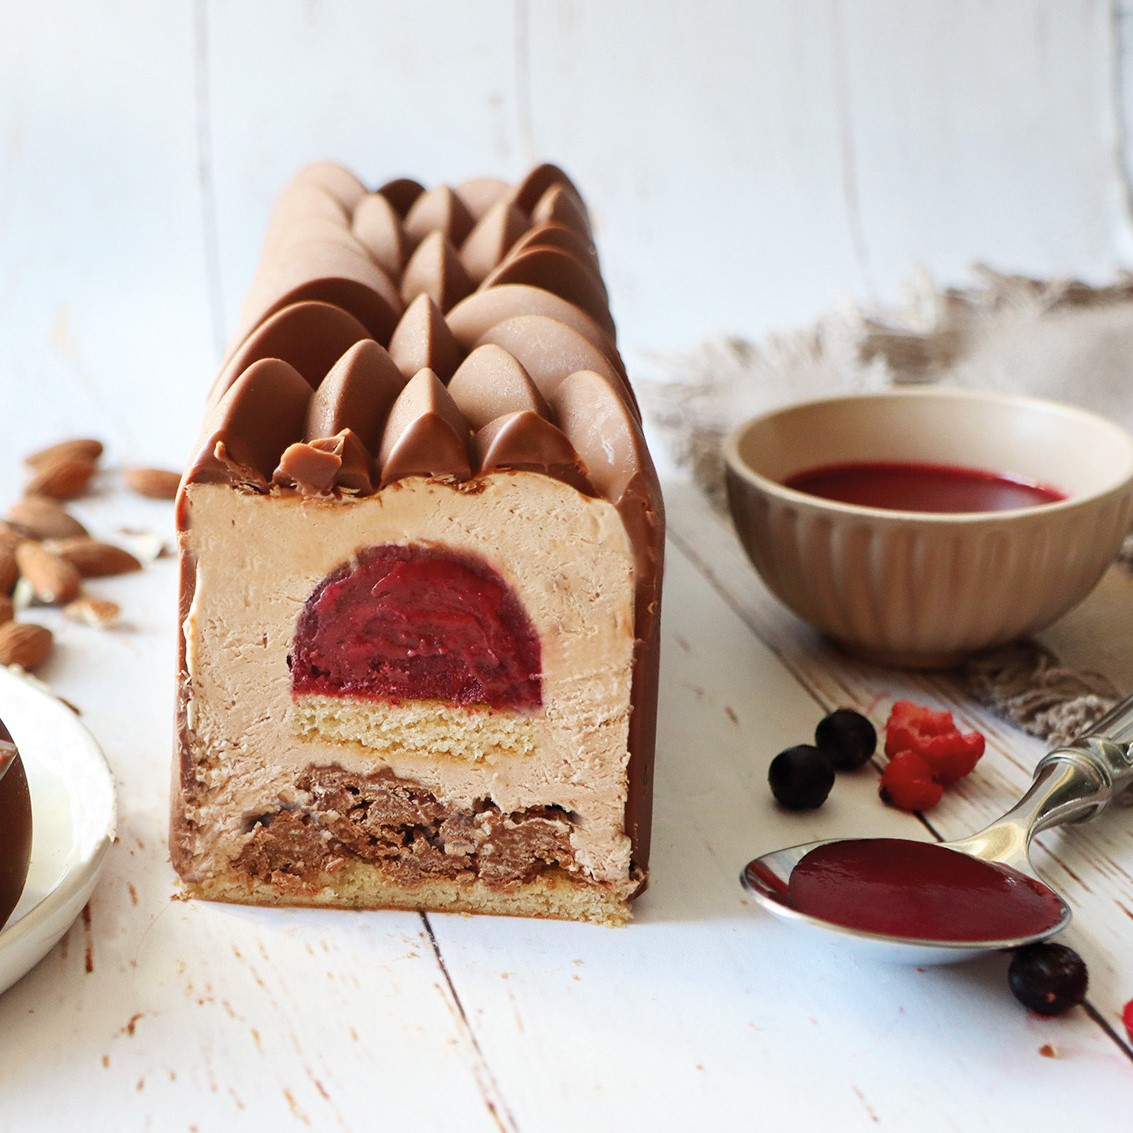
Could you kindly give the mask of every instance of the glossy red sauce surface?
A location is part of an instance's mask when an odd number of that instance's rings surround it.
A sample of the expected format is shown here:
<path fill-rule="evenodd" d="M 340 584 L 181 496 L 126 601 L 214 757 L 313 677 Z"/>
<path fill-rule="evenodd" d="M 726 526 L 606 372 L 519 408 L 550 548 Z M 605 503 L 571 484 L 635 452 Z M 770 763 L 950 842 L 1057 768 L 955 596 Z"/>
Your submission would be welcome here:
<path fill-rule="evenodd" d="M 1067 498 L 1059 489 L 990 471 L 951 465 L 903 462 L 862 462 L 823 466 L 796 473 L 783 482 L 788 487 L 833 501 L 877 508 L 925 512 L 988 512 L 1045 504 Z"/>
<path fill-rule="evenodd" d="M 378 546 L 359 553 L 357 566 L 345 564 L 322 581 L 306 602 L 299 619 L 290 661 L 294 694 L 365 695 L 393 700 L 440 699 L 456 704 L 528 709 L 541 705 L 541 650 L 535 630 L 511 588 L 496 571 L 473 559 L 417 547 Z"/>
<path fill-rule="evenodd" d="M 1053 928 L 1061 919 L 1061 906 L 1054 894 L 1030 878 L 1007 867 L 985 862 L 934 844 L 895 839 L 844 840 L 815 848 L 802 858 L 790 875 L 785 904 L 799 911 L 837 925 L 880 934 L 936 941 L 998 941 L 1031 937 Z"/>

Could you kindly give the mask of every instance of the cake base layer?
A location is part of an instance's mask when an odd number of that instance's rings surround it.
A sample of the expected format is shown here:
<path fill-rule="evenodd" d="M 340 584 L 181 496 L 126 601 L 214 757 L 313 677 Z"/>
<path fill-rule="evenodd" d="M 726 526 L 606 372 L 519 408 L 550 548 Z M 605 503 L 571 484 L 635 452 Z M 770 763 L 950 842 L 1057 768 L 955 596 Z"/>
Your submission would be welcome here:
<path fill-rule="evenodd" d="M 476 879 L 465 878 L 456 880 L 424 879 L 411 886 L 388 876 L 379 865 L 346 859 L 334 872 L 317 876 L 301 890 L 284 888 L 241 874 L 231 873 L 184 885 L 182 892 L 186 897 L 241 904 L 366 909 L 374 908 L 500 915 L 581 921 L 619 928 L 629 922 L 630 912 L 623 893 L 587 883 L 563 871 L 554 871 L 527 882 L 496 890 Z"/>

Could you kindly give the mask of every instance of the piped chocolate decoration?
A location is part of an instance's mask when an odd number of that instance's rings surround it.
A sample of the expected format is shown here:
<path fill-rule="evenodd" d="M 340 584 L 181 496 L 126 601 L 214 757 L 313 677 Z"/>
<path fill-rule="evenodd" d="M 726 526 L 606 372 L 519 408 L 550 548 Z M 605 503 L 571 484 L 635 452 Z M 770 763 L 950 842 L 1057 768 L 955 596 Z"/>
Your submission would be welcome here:
<path fill-rule="evenodd" d="M 478 222 L 460 248 L 460 260 L 470 279 L 475 283 L 480 283 L 506 256 L 511 248 L 529 228 L 529 218 L 508 201 L 499 201 Z"/>
<path fill-rule="evenodd" d="M 379 439 L 390 407 L 403 388 L 406 380 L 386 350 L 369 338 L 355 343 L 340 357 L 314 392 L 306 416 L 304 438 L 309 441 L 335 436 L 345 429 L 352 430 L 371 451 Z"/>
<path fill-rule="evenodd" d="M 439 186 L 423 193 L 414 202 L 405 217 L 404 229 L 415 246 L 432 234 L 438 234 L 453 246 L 459 246 L 469 234 L 475 223 L 471 213 L 458 196 L 448 186 Z"/>
<path fill-rule="evenodd" d="M 472 429 L 479 430 L 498 417 L 521 411 L 530 411 L 549 420 L 550 408 L 520 361 L 502 347 L 492 343 L 486 343 L 473 350 L 456 371 L 448 385 L 449 393 Z"/>
<path fill-rule="evenodd" d="M 371 337 L 366 327 L 347 311 L 328 303 L 305 301 L 290 305 L 269 317 L 248 334 L 232 353 L 222 368 L 210 394 L 210 401 L 219 400 L 239 377 L 256 361 L 267 358 L 276 358 L 287 362 L 306 379 L 311 390 L 318 385 L 337 361 L 354 343 Z"/>
<path fill-rule="evenodd" d="M 289 446 L 302 438 L 311 389 L 305 378 L 290 363 L 270 357 L 257 360 L 241 373 L 205 419 L 204 442 L 186 477 L 191 482 L 230 480 L 258 491 L 268 490 L 280 456 Z"/>
<path fill-rule="evenodd" d="M 506 181 L 495 177 L 484 176 L 469 179 L 459 184 L 454 191 L 467 208 L 471 216 L 477 221 L 485 215 L 491 207 L 507 195 L 509 187 Z"/>
<path fill-rule="evenodd" d="M 462 362 L 463 352 L 436 303 L 426 294 L 420 294 L 409 306 L 394 332 L 389 345 L 389 354 L 399 371 L 408 379 L 425 367 L 431 369 L 444 381 L 448 381 Z"/>
<path fill-rule="evenodd" d="M 403 274 L 401 284 L 401 298 L 407 306 L 420 295 L 426 295 L 444 312 L 473 291 L 475 285 L 466 270 L 452 242 L 439 232 L 432 232 L 423 239 L 411 256 Z"/>
<path fill-rule="evenodd" d="M 402 227 L 401 218 L 387 199 L 380 194 L 368 194 L 359 203 L 352 218 L 352 233 L 379 267 L 383 269 L 391 279 L 400 279 L 411 250 L 410 242 Z"/>
<path fill-rule="evenodd" d="M 462 481 L 471 475 L 467 425 L 448 392 L 433 371 L 424 369 L 411 379 L 391 408 L 379 449 L 378 458 L 383 485 L 411 476 L 453 477 Z"/>
<path fill-rule="evenodd" d="M 476 433 L 473 440 L 479 466 L 483 472 L 509 469 L 541 472 L 570 484 L 585 494 L 594 495 L 595 491 L 587 476 L 583 462 L 568 438 L 555 426 L 536 412 L 527 410 L 496 417 Z"/>
<path fill-rule="evenodd" d="M 600 325 L 607 334 L 615 335 L 614 323 L 609 313 L 604 286 L 588 264 L 560 248 L 536 246 L 510 257 L 493 270 L 481 286 L 487 288 L 509 283 L 522 283 L 550 291 L 580 308 Z"/>
<path fill-rule="evenodd" d="M 569 189 L 581 203 L 581 193 L 562 169 L 550 163 L 543 163 L 536 166 L 515 186 L 512 199 L 518 208 L 530 215 L 548 189 L 557 184 Z"/>

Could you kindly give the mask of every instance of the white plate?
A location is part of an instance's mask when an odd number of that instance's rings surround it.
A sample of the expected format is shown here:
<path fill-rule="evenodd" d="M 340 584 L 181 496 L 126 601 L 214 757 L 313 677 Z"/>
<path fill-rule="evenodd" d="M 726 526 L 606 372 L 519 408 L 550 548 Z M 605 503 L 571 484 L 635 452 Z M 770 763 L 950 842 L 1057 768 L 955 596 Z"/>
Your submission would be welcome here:
<path fill-rule="evenodd" d="M 21 899 L 0 935 L 0 994 L 39 962 L 63 936 L 88 901 L 116 831 L 116 804 L 112 775 L 98 744 L 72 711 L 33 680 L 0 665 L 0 715 L 20 750 L 32 797 L 33 837 L 29 874 Z"/>

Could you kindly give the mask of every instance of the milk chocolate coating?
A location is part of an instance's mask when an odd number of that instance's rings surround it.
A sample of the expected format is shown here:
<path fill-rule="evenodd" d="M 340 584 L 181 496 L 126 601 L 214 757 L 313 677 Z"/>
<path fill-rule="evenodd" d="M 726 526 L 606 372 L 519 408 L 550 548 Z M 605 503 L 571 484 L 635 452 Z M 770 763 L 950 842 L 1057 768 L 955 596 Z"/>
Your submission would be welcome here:
<path fill-rule="evenodd" d="M 620 355 L 587 211 L 577 187 L 555 165 L 539 165 L 512 187 L 494 178 L 475 178 L 453 188 L 398 178 L 370 193 L 352 173 L 330 163 L 317 163 L 298 174 L 274 211 L 243 326 L 214 383 L 202 437 L 184 482 L 228 482 L 240 490 L 311 495 L 369 494 L 410 475 L 466 480 L 510 469 L 543 473 L 615 504 L 633 545 L 636 565 L 636 644 L 626 825 L 636 866 L 644 870 L 648 859 L 664 520 L 659 484 L 640 427 L 640 414 Z"/>
<path fill-rule="evenodd" d="M 30 793 L 24 768 L 19 754 L 6 727 L 0 721 L 0 929 L 7 922 L 19 900 L 24 888 L 29 868 L 32 842 L 32 814 Z"/>

